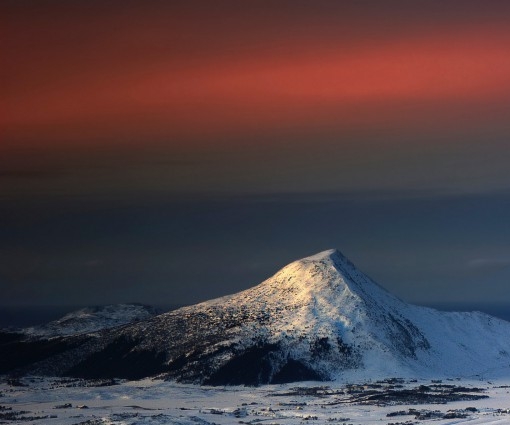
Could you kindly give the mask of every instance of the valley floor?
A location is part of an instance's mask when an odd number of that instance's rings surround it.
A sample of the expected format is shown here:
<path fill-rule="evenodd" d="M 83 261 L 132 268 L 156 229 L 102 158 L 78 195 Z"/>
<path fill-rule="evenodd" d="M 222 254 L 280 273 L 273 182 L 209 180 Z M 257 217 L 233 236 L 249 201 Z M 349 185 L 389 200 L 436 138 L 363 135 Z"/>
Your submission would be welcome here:
<path fill-rule="evenodd" d="M 356 384 L 322 383 L 311 382 L 257 387 L 201 387 L 148 379 L 139 381 L 89 381 L 70 379 L 29 377 L 18 379 L 0 378 L 0 423 L 11 424 L 23 423 L 52 425 L 147 424 L 205 425 L 210 424 L 279 424 L 283 425 L 302 424 L 438 424 L 510 424 L 510 380 L 445 380 L 439 381 L 390 379 Z"/>

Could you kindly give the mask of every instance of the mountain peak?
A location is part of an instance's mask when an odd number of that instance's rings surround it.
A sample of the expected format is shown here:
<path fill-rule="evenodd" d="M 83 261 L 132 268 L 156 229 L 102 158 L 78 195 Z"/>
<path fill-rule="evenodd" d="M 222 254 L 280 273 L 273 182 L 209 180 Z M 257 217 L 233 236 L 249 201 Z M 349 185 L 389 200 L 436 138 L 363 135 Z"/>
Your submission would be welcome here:
<path fill-rule="evenodd" d="M 320 265 L 333 267 L 338 273 L 345 275 L 344 277 L 348 277 L 349 273 L 357 270 L 354 264 L 345 256 L 337 249 L 329 249 L 307 257 L 297 261 L 297 263 L 307 264 L 308 263 L 312 263 L 316 265 Z"/>
<path fill-rule="evenodd" d="M 338 256 L 343 257 L 343 256 L 339 250 L 335 248 L 331 249 L 328 249 L 304 258 L 301 260 L 316 261 L 320 261 L 326 259 L 330 259 Z"/>
<path fill-rule="evenodd" d="M 118 377 L 135 379 L 160 374 L 179 381 L 216 385 L 235 384 L 253 385 L 308 380 L 324 380 L 357 376 L 374 377 L 405 376 L 466 376 L 493 370 L 495 374 L 510 374 L 510 324 L 478 313 L 446 313 L 407 304 L 385 290 L 358 269 L 337 250 L 331 249 L 293 262 L 262 283 L 239 293 L 173 311 L 123 326 L 108 329 L 96 334 L 65 337 L 49 357 L 45 344 L 34 364 L 25 364 L 23 359 L 36 357 L 18 355 L 18 345 L 0 345 L 0 358 L 10 358 L 18 368 L 22 366 L 32 373 L 56 374 L 92 378 Z M 28 344 L 27 351 L 40 347 Z"/>
<path fill-rule="evenodd" d="M 354 264 L 337 249 L 329 249 L 293 262 L 283 268 L 260 285 L 251 290 L 255 290 L 265 288 L 264 295 L 267 299 L 271 300 L 279 295 L 279 292 L 305 295 L 309 297 L 321 296 L 323 298 L 328 297 L 331 308 L 337 308 L 346 301 L 345 297 L 348 293 L 350 302 L 355 299 L 370 302 L 370 300 L 384 300 L 388 298 L 398 300 L 356 268 Z M 296 300 L 286 298 L 283 302 L 292 303 Z"/>
<path fill-rule="evenodd" d="M 338 249 L 329 249 L 298 260 L 296 262 L 306 263 L 313 262 L 317 263 L 324 262 L 330 262 L 334 265 L 341 268 L 346 265 L 353 267 L 355 266 L 350 262 L 348 258 L 343 255 Z"/>

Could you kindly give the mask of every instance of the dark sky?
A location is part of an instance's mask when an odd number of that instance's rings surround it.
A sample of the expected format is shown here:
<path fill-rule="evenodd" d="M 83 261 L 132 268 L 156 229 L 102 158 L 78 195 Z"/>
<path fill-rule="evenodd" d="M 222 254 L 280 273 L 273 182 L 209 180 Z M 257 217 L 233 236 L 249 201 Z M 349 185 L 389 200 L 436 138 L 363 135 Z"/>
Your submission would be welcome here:
<path fill-rule="evenodd" d="M 1 305 L 77 305 L 136 301 L 155 304 L 191 303 L 249 288 L 292 260 L 335 246 L 388 289 L 409 302 L 510 305 L 510 2 L 502 1 L 409 2 L 405 1 L 295 1 L 219 2 L 199 1 L 7 1 L 0 4 L 0 277 Z"/>

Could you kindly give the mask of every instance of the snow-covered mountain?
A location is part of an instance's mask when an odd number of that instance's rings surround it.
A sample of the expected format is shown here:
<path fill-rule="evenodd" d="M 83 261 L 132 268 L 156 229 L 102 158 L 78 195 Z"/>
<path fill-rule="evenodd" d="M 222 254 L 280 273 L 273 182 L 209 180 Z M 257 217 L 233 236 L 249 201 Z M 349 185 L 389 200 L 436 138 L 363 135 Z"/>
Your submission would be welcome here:
<path fill-rule="evenodd" d="M 58 319 L 42 325 L 22 329 L 21 332 L 31 336 L 47 338 L 61 336 L 67 336 L 94 332 L 123 325 L 130 323 L 148 319 L 159 313 L 156 309 L 150 306 L 139 304 L 115 304 L 109 305 L 83 308 L 69 313 Z"/>
<path fill-rule="evenodd" d="M 292 263 L 259 285 L 239 293 L 170 312 L 120 328 L 106 330 L 94 335 L 64 338 L 61 347 L 23 367 L 29 372 L 89 377 L 116 377 L 137 378 L 159 374 L 180 381 L 215 385 L 232 384 L 252 385 L 307 380 L 351 379 L 396 376 L 418 377 L 471 376 L 478 374 L 510 375 L 510 324 L 482 313 L 449 313 L 407 304 L 392 295 L 361 272 L 337 250 L 330 250 Z"/>

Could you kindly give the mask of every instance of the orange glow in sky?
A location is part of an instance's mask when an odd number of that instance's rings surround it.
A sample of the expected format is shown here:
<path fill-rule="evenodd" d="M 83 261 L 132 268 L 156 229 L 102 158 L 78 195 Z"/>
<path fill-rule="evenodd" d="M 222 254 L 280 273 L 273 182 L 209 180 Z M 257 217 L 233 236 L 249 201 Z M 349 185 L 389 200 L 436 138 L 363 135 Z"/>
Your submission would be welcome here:
<path fill-rule="evenodd" d="M 189 23 L 169 18 L 167 23 L 151 8 L 137 21 L 135 10 L 97 12 L 90 24 L 73 9 L 67 22 L 58 14 L 39 17 L 36 13 L 13 14 L 7 22 L 6 54 L 2 58 L 4 68 L 1 127 L 5 144 L 50 145 L 138 141 L 163 140 L 170 144 L 194 143 L 205 144 L 224 136 L 289 129 L 371 127 L 385 126 L 443 125 L 461 112 L 472 118 L 483 104 L 498 116 L 510 94 L 510 31 L 505 26 L 487 22 L 463 24 L 453 30 L 447 27 L 410 29 L 389 33 L 382 24 L 371 38 L 343 31 L 341 23 L 322 33 L 312 26 L 312 36 L 304 37 L 285 19 L 279 32 L 275 22 L 268 23 L 269 35 L 265 34 L 264 26 L 254 26 L 250 20 L 245 27 L 222 16 L 234 29 L 214 32 L 214 21 L 204 23 L 203 16 L 188 15 Z M 150 19 L 157 20 L 153 28 Z"/>

